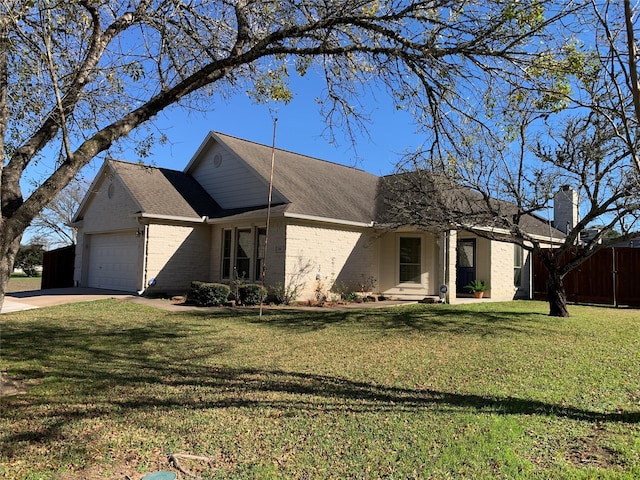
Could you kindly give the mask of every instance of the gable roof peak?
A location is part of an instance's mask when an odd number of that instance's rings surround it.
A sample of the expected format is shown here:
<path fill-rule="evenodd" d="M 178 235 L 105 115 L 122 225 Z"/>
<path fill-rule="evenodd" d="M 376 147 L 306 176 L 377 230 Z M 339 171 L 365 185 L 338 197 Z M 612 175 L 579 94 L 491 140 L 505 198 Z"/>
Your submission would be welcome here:
<path fill-rule="evenodd" d="M 152 215 L 169 215 L 187 218 L 199 218 L 210 215 L 219 210 L 219 206 L 194 178 L 183 172 L 177 170 L 111 159 L 106 159 L 105 164 L 122 182 L 129 192 L 131 196 L 140 206 L 140 213 Z"/>
<path fill-rule="evenodd" d="M 348 169 L 364 173 L 371 174 L 363 169 L 353 166 L 346 165 L 329 160 L 320 158 L 306 154 L 292 151 L 287 149 L 281 148 L 276 145 L 275 149 L 277 152 L 296 156 L 319 162 L 323 162 L 336 167 Z M 252 140 L 250 140 L 216 131 L 210 131 L 208 135 L 216 138 L 225 143 L 225 139 L 233 141 L 240 142 L 247 144 L 251 144 L 259 148 L 263 148 L 271 150 L 273 147 L 269 145 Z"/>

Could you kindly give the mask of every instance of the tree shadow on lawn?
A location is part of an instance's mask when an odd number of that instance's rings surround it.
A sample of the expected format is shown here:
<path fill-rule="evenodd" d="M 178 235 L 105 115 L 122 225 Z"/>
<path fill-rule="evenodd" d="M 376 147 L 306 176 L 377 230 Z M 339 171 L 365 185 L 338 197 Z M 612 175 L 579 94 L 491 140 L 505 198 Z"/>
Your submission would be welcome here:
<path fill-rule="evenodd" d="M 275 408 L 305 412 L 321 410 L 333 410 L 354 413 L 393 411 L 415 412 L 425 409 L 446 412 L 465 410 L 506 415 L 530 415 L 551 416 L 589 422 L 615 422 L 640 423 L 640 412 L 598 412 L 565 405 L 561 405 L 530 399 L 521 399 L 516 397 L 472 394 L 440 391 L 428 388 L 415 388 L 395 387 L 360 381 L 355 381 L 335 376 L 261 369 L 208 368 L 200 377 L 189 379 L 186 371 L 176 386 L 192 385 L 207 389 L 217 398 L 221 392 L 232 392 L 214 401 L 201 399 L 193 404 L 193 408 L 227 408 L 231 407 L 254 408 Z M 131 408 L 190 406 L 190 402 L 138 398 L 134 400 L 116 402 L 119 406 Z M 283 394 L 282 400 L 273 400 L 273 394 Z M 262 394 L 266 394 L 265 399 L 255 399 Z"/>
<path fill-rule="evenodd" d="M 79 420 L 113 415 L 126 418 L 132 414 L 149 412 L 155 418 L 164 411 L 180 411 L 236 408 L 254 410 L 253 416 L 276 409 L 286 416 L 305 416 L 314 417 L 322 413 L 346 414 L 377 413 L 418 413 L 427 410 L 437 413 L 472 413 L 506 415 L 545 416 L 591 423 L 640 423 L 640 411 L 599 412 L 572 406 L 516 397 L 440 391 L 428 388 L 406 388 L 389 386 L 326 375 L 263 369 L 209 367 L 198 365 L 178 365 L 158 362 L 154 370 L 148 370 L 143 378 L 133 371 L 112 375 L 113 384 L 102 387 L 112 389 L 119 384 L 121 395 L 100 389 L 100 382 L 95 382 L 92 390 L 68 399 L 61 396 L 27 396 L 18 401 L 6 401 L 1 409 L 5 417 L 29 425 L 33 408 L 44 411 L 47 418 L 38 420 L 48 425 L 34 430 L 29 428 L 2 434 L 2 454 L 16 454 L 21 442 L 46 443 L 62 436 L 61 430 L 70 423 Z M 77 369 L 67 366 L 66 373 L 69 384 L 106 374 L 104 370 Z M 143 415 L 143 422 L 153 422 L 152 418 Z"/>
<path fill-rule="evenodd" d="M 417 306 L 365 309 L 333 310 L 329 308 L 316 310 L 281 310 L 275 309 L 266 311 L 261 320 L 255 311 L 237 311 L 233 313 L 249 322 L 302 333 L 321 330 L 333 325 L 350 324 L 383 331 L 400 331 L 424 333 L 434 333 L 438 332 L 479 336 L 505 335 L 515 333 L 531 333 L 542 334 L 549 329 L 549 317 L 545 314 L 533 312 L 518 312 L 506 310 L 470 311 L 451 306 L 439 305 Z"/>
<path fill-rule="evenodd" d="M 77 388 L 81 387 L 83 381 L 87 381 L 89 395 L 96 386 L 103 384 L 115 385 L 162 381 L 160 375 L 165 371 L 163 364 L 184 362 L 184 358 L 179 351 L 172 353 L 175 342 L 188 342 L 193 333 L 186 328 L 182 329 L 173 323 L 160 322 L 139 326 L 116 328 L 92 328 L 55 324 L 48 325 L 44 321 L 25 329 L 21 325 L 2 324 L 2 360 L 13 365 L 13 375 L 21 380 L 33 381 L 46 376 L 56 376 L 72 379 Z M 199 352 L 189 351 L 189 360 L 195 362 L 202 358 L 209 358 L 233 348 L 232 339 L 213 339 Z M 40 366 L 37 371 L 33 371 L 33 363 Z"/>
<path fill-rule="evenodd" d="M 165 411 L 237 408 L 252 409 L 260 416 L 261 410 L 278 409 L 290 415 L 315 416 L 320 412 L 350 413 L 405 412 L 473 412 L 503 415 L 536 415 L 588 422 L 640 423 L 640 411 L 602 412 L 532 399 L 422 388 L 395 387 L 334 376 L 274 369 L 217 367 L 211 365 L 218 354 L 234 348 L 235 339 L 228 336 L 218 339 L 213 335 L 193 348 L 172 348 L 174 342 L 191 342 L 195 333 L 168 314 L 166 320 L 150 322 L 146 325 L 109 329 L 98 326 L 94 329 L 79 325 L 48 324 L 46 318 L 28 327 L 3 323 L 3 360 L 13 364 L 12 373 L 24 379 L 51 377 L 54 381 L 40 393 L 36 389 L 22 396 L 4 398 L 0 404 L 0 417 L 19 426 L 13 431 L 3 431 L 1 452 L 16 454 L 22 442 L 44 443 L 58 439 L 69 424 L 80 420 L 112 416 L 125 419 L 128 413 L 161 413 Z M 255 313 L 234 313 L 240 321 L 259 322 L 269 328 L 285 328 L 295 331 L 315 330 L 339 323 L 363 323 L 367 328 L 396 329 L 431 333 L 438 331 L 482 335 L 538 331 L 548 321 L 544 315 L 524 313 L 467 311 L 462 316 L 457 308 L 408 309 L 296 312 L 272 312 L 260 321 Z M 196 313 L 196 326 L 230 314 L 221 310 L 220 314 Z M 42 417 L 34 424 L 34 414 Z"/>

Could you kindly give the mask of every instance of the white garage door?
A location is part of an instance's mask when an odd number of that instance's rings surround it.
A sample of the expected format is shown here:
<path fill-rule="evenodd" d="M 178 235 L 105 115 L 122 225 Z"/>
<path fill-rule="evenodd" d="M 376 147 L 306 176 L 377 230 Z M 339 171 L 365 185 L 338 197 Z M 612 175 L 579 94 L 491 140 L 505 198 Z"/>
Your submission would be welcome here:
<path fill-rule="evenodd" d="M 89 257 L 88 286 L 94 288 L 119 290 L 133 292 L 138 289 L 137 275 L 138 269 L 138 241 L 140 237 L 136 236 L 135 232 L 128 233 L 91 235 L 89 245 Z"/>

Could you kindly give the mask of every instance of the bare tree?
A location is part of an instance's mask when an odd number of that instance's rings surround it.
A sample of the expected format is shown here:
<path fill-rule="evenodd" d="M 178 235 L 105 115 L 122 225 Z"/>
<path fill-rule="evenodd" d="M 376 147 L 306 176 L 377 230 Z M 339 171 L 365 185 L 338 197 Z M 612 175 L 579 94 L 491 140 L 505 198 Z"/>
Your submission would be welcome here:
<path fill-rule="evenodd" d="M 412 191 L 412 198 L 404 202 L 409 206 L 420 192 L 429 198 L 430 205 L 458 207 L 440 210 L 436 216 L 422 212 L 420 218 L 398 205 L 408 222 L 414 221 L 418 225 L 434 225 L 434 221 L 443 225 L 467 227 L 480 235 L 492 236 L 473 227 L 492 225 L 510 232 L 512 241 L 540 255 L 549 272 L 548 290 L 551 316 L 568 316 L 563 281 L 564 276 L 598 250 L 612 244 L 611 231 L 622 233 L 617 242 L 636 236 L 639 228 L 640 196 L 640 141 L 638 137 L 640 122 L 640 87 L 637 64 L 637 44 L 634 32 L 637 21 L 636 12 L 630 1 L 591 0 L 571 14 L 574 22 L 564 31 L 558 31 L 566 40 L 562 43 L 567 54 L 562 66 L 554 56 L 547 56 L 542 63 L 555 66 L 547 73 L 555 80 L 553 89 L 532 91 L 527 85 L 515 85 L 507 95 L 493 97 L 486 102 L 493 114 L 487 123 L 493 127 L 471 133 L 466 129 L 460 141 L 434 154 L 432 149 L 422 150 L 400 165 L 399 171 L 414 171 L 413 175 L 403 175 L 396 190 Z M 523 224 L 529 213 L 546 213 L 555 192 L 562 185 L 570 186 L 576 193 L 580 219 L 572 228 L 559 248 L 545 250 L 545 245 L 526 233 Z M 565 253 L 577 245 L 582 230 L 597 225 L 602 229 L 568 261 Z M 440 194 L 443 184 L 449 193 L 443 198 Z M 423 180 L 435 176 L 437 182 Z"/>
<path fill-rule="evenodd" d="M 600 65 L 610 92 L 609 101 L 603 104 L 587 104 L 588 108 L 595 110 L 608 117 L 616 133 L 622 141 L 627 143 L 636 169 L 640 173 L 640 154 L 637 150 L 638 125 L 640 124 L 640 84 L 637 65 L 638 47 L 634 31 L 637 21 L 636 8 L 632 7 L 630 0 L 625 0 L 621 3 L 608 0 L 590 0 L 591 9 L 585 10 L 581 16 L 585 24 L 591 24 L 594 33 L 595 41 L 592 47 Z"/>
<path fill-rule="evenodd" d="M 84 182 L 80 180 L 74 180 L 53 198 L 31 223 L 29 230 L 42 243 L 43 239 L 50 249 L 75 244 L 77 229 L 71 225 L 74 215 L 78 209 L 88 189 L 88 185 Z"/>
<path fill-rule="evenodd" d="M 141 141 L 142 151 L 155 140 L 143 136 L 139 128 L 168 106 L 212 108 L 218 100 L 249 90 L 261 101 L 287 101 L 291 95 L 286 80 L 291 71 L 303 76 L 310 68 L 320 73 L 326 81 L 321 110 L 330 128 L 335 127 L 350 134 L 362 122 L 361 92 L 373 85 L 386 86 L 400 108 L 410 109 L 437 141 L 440 137 L 456 134 L 464 123 L 474 123 L 477 100 L 501 85 L 526 84 L 532 89 L 556 81 L 539 70 L 541 54 L 553 46 L 552 36 L 545 38 L 547 28 L 573 8 L 573 3 L 533 0 L 517 2 L 468 0 L 345 0 L 337 3 L 312 0 L 257 1 L 249 0 L 195 2 L 176 0 L 76 0 L 69 2 L 27 2 L 4 0 L 0 3 L 0 182 L 0 303 L 23 231 L 53 198 L 92 160 L 125 140 Z M 51 174 L 24 199 L 20 184 L 35 163 L 46 164 Z"/>
<path fill-rule="evenodd" d="M 621 119 L 614 120 L 612 114 L 617 96 L 611 89 L 596 57 L 588 56 L 589 62 L 575 71 L 581 82 L 583 99 L 589 99 L 584 105 L 612 105 L 611 109 L 578 107 L 572 112 L 563 110 L 556 114 L 538 111 L 531 98 L 523 97 L 517 109 L 508 110 L 510 121 L 498 124 L 503 135 L 469 137 L 463 145 L 452 146 L 445 157 L 436 157 L 420 152 L 407 158 L 406 163 L 400 166 L 400 174 L 389 178 L 390 199 L 395 199 L 386 206 L 389 216 L 403 223 L 438 229 L 446 228 L 467 230 L 486 238 L 513 242 L 540 256 L 549 273 L 547 288 L 551 316 L 569 316 L 563 278 L 595 252 L 613 243 L 632 238 L 640 229 L 640 176 L 634 166 L 635 138 L 632 146 L 620 134 Z M 545 219 L 554 196 L 561 186 L 568 186 L 576 206 L 575 225 L 555 225 L 567 233 L 563 240 L 552 235 L 548 238 L 532 235 L 526 224 L 533 213 Z M 601 230 L 586 243 L 580 243 L 580 233 L 597 224 Z M 566 254 L 580 244 L 576 255 Z M 613 230 L 621 234 L 613 239 Z"/>

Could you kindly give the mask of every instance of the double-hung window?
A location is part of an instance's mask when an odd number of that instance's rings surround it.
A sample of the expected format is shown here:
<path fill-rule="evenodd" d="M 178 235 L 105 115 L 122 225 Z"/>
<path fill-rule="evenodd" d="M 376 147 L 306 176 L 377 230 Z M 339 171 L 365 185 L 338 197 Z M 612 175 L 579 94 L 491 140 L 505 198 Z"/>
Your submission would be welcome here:
<path fill-rule="evenodd" d="M 255 277 L 254 277 L 256 281 L 260 280 L 262 277 L 265 254 L 265 248 L 266 228 L 257 228 L 256 231 L 255 259 Z"/>
<path fill-rule="evenodd" d="M 221 259 L 222 257 L 221 277 L 224 279 L 229 279 L 231 276 L 232 254 L 232 240 L 233 230 L 229 229 L 223 230 L 222 248 L 222 252 Z"/>
<path fill-rule="evenodd" d="M 421 283 L 421 273 L 422 269 L 421 252 L 421 237 L 400 237 L 399 252 L 399 279 L 400 283 Z"/>
<path fill-rule="evenodd" d="M 522 287 L 522 275 L 524 259 L 523 250 L 522 246 L 518 245 L 519 244 L 514 244 L 514 287 Z"/>
<path fill-rule="evenodd" d="M 221 279 L 228 280 L 240 278 L 249 281 L 257 281 L 261 279 L 263 265 L 265 256 L 264 251 L 264 245 L 266 233 L 266 228 L 248 228 L 226 229 L 222 230 L 221 258 Z"/>
<path fill-rule="evenodd" d="M 236 257 L 235 266 L 237 278 L 249 280 L 251 273 L 251 254 L 253 247 L 251 229 L 237 229 L 236 246 Z"/>

